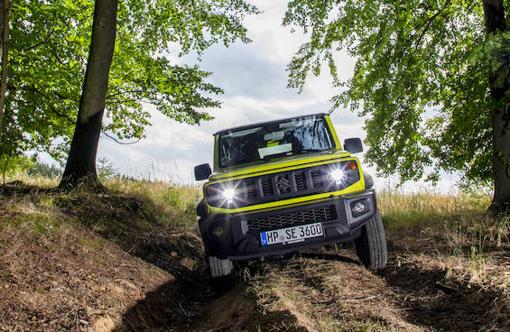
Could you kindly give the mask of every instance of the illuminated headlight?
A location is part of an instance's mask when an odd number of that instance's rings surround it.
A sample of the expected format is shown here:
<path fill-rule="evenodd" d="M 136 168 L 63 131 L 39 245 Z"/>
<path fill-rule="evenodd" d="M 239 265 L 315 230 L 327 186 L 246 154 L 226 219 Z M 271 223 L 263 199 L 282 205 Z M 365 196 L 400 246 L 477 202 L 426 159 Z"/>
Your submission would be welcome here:
<path fill-rule="evenodd" d="M 239 188 L 235 184 L 231 183 L 216 183 L 206 187 L 205 192 L 209 204 L 213 206 L 224 207 L 231 207 L 236 206 L 239 202 L 240 197 L 241 193 Z"/>
<path fill-rule="evenodd" d="M 343 169 L 339 168 L 335 168 L 331 170 L 329 174 L 330 179 L 336 183 L 337 184 L 342 184 L 346 177 L 345 171 Z"/>
<path fill-rule="evenodd" d="M 226 187 L 228 188 L 224 188 L 222 192 L 222 195 L 226 202 L 230 204 L 231 203 L 233 202 L 236 196 L 236 192 L 234 188 L 230 187 Z"/>
<path fill-rule="evenodd" d="M 345 162 L 337 163 L 330 166 L 328 172 L 328 178 L 330 185 L 338 190 L 349 186 L 353 184 L 358 181 L 360 176 L 359 174 L 358 165 L 356 161 L 347 161 Z"/>

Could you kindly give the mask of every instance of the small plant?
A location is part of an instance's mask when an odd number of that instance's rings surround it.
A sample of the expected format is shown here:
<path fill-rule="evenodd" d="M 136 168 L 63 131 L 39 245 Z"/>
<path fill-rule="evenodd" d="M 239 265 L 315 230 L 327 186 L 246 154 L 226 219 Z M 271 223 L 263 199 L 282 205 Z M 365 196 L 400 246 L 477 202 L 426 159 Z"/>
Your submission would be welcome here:
<path fill-rule="evenodd" d="M 118 175 L 118 170 L 114 168 L 111 162 L 110 162 L 105 158 L 100 158 L 97 163 L 96 167 L 98 176 L 102 181 L 110 179 Z"/>
<path fill-rule="evenodd" d="M 480 246 L 471 246 L 469 260 L 469 271 L 471 276 L 477 278 L 483 278 L 484 273 L 485 271 L 486 261 L 488 257 L 484 251 L 483 244 L 478 245 Z"/>
<path fill-rule="evenodd" d="M 8 176 L 14 176 L 26 172 L 29 168 L 33 166 L 34 160 L 31 158 L 21 155 L 17 156 L 13 156 L 4 154 L 0 154 L 0 170 L 2 177 L 2 183 L 5 184 Z"/>

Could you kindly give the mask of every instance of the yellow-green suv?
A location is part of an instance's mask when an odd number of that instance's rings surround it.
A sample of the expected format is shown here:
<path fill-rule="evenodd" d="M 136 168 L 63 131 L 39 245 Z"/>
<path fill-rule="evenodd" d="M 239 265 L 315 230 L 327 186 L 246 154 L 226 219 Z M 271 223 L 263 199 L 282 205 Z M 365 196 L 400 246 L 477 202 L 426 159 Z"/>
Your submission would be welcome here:
<path fill-rule="evenodd" d="M 209 179 L 203 186 L 204 198 L 197 207 L 200 231 L 203 239 L 212 277 L 226 277 L 232 272 L 234 260 L 247 260 L 293 252 L 308 247 L 354 242 L 358 256 L 363 264 L 372 269 L 379 269 L 385 266 L 387 259 L 387 250 L 384 229 L 377 207 L 372 178 L 363 172 L 359 160 L 351 154 L 362 152 L 362 144 L 359 138 L 346 139 L 342 147 L 328 114 L 315 114 L 243 126 L 220 131 L 215 134 L 214 162 L 213 171 L 208 163 L 194 167 L 196 181 Z"/>

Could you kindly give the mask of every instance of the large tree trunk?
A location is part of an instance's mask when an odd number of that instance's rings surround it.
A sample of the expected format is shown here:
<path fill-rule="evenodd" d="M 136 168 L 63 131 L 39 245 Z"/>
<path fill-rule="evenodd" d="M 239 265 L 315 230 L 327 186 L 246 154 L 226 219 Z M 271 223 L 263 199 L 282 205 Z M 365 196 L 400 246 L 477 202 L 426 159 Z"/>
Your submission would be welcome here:
<path fill-rule="evenodd" d="M 4 114 L 6 91 L 7 84 L 8 66 L 8 45 L 9 29 L 10 4 L 9 0 L 0 0 L 0 19 L 1 37 L 0 35 L 1 51 L 2 53 L 1 58 L 2 64 L 1 64 L 0 87 L 0 144 L 1 146 L 4 129 Z"/>
<path fill-rule="evenodd" d="M 508 50 L 510 46 L 507 44 L 494 53 L 494 62 L 498 64 L 497 68 L 492 68 L 489 77 L 490 89 L 493 105 L 491 112 L 493 131 L 493 164 L 494 186 L 495 190 L 492 204 L 492 208 L 496 213 L 506 212 L 510 212 L 510 100 L 509 96 L 510 90 L 510 54 Z M 485 21 L 485 26 L 487 35 L 508 31 L 503 0 L 484 0 L 483 2 Z"/>
<path fill-rule="evenodd" d="M 95 4 L 93 24 L 91 43 L 85 77 L 76 125 L 66 166 L 60 185 L 62 187 L 72 188 L 82 184 L 93 187 L 100 186 L 97 176 L 96 167 L 96 158 L 99 138 L 101 129 L 108 83 L 109 73 L 113 55 L 116 35 L 116 19 L 118 0 L 96 0 Z"/>

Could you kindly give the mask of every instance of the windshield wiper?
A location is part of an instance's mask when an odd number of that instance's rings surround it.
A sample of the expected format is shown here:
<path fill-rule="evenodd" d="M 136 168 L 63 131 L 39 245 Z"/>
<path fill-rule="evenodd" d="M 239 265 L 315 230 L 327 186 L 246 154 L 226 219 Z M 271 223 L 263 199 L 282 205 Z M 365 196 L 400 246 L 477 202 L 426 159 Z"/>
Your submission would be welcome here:
<path fill-rule="evenodd" d="M 290 153 L 288 152 L 283 152 L 281 153 L 269 155 L 264 156 L 263 159 L 264 160 L 270 160 L 275 158 L 287 156 Z"/>
<path fill-rule="evenodd" d="M 323 149 L 303 149 L 299 151 L 299 153 L 303 153 L 316 152 L 322 152 L 326 150 Z"/>

